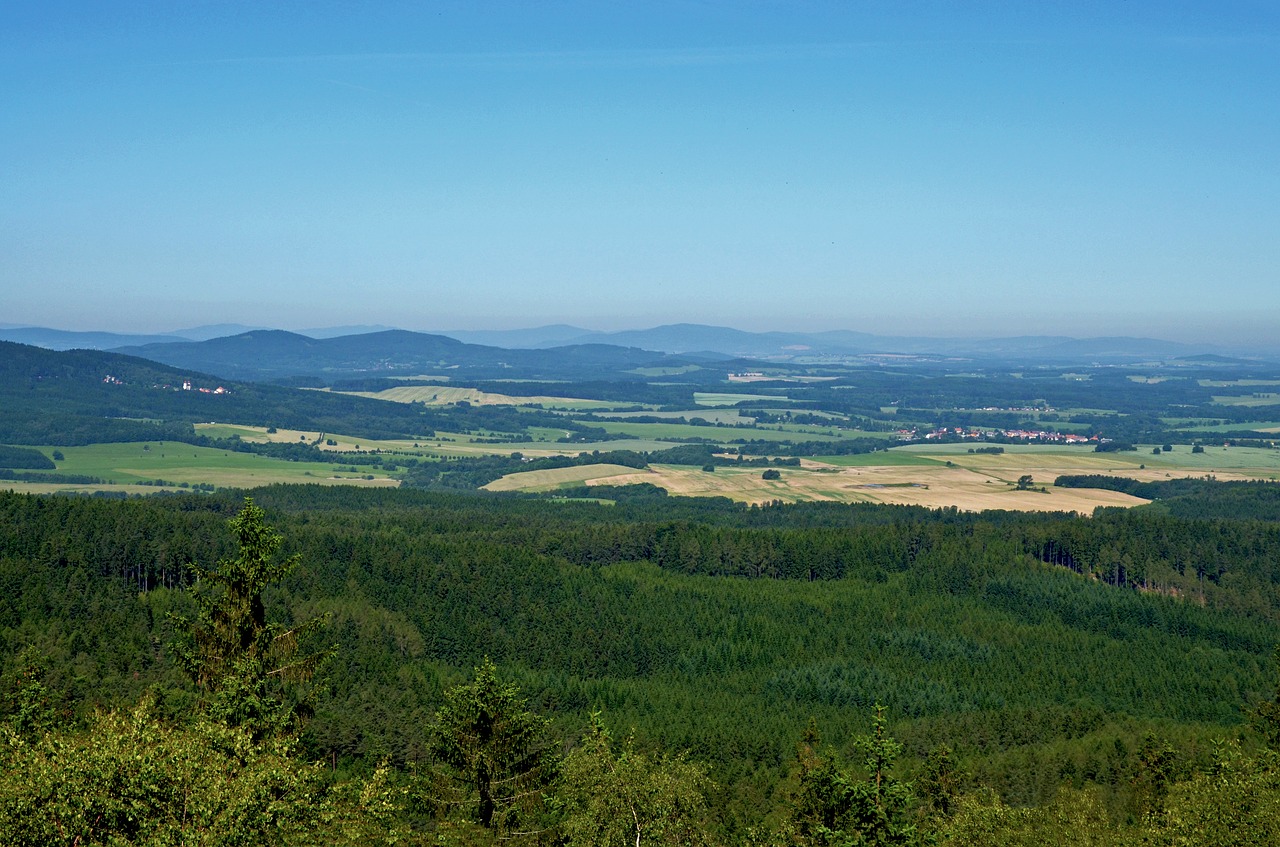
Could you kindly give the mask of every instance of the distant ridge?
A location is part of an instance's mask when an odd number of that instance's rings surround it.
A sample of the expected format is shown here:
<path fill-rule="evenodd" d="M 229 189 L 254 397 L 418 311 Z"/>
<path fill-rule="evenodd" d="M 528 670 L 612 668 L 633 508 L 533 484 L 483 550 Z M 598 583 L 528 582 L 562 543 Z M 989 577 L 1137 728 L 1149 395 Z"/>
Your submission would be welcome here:
<path fill-rule="evenodd" d="M 440 349 L 441 339 L 492 350 L 545 350 L 587 344 L 623 347 L 703 360 L 737 358 L 799 363 L 815 363 L 899 355 L 1054 363 L 1119 363 L 1215 355 L 1233 358 L 1275 360 L 1280 349 L 1250 349 L 1208 344 L 1191 344 L 1144 337 L 1118 336 L 1082 338 L 1060 335 L 993 337 L 965 337 L 889 336 L 849 330 L 752 332 L 723 326 L 679 323 L 648 328 L 603 332 L 566 324 L 503 330 L 459 330 L 429 333 L 385 328 L 380 325 L 353 325 L 311 329 L 288 334 L 313 340 L 330 341 L 346 338 L 364 338 L 357 348 L 376 338 L 388 343 L 402 333 L 421 347 L 424 338 L 436 338 L 431 344 Z M 128 349 L 132 354 L 147 346 L 147 355 L 157 355 L 154 345 L 206 342 L 273 330 L 220 323 L 153 335 L 133 335 L 104 332 L 78 332 L 36 327 L 0 328 L 0 338 L 53 349 Z M 468 367 L 512 358 L 485 354 L 467 361 Z M 340 369 L 369 370 L 371 365 L 352 363 Z M 340 342 L 334 349 L 350 347 L 352 342 Z M 168 355 L 185 356 L 173 350 Z M 357 357 L 373 354 L 366 350 Z"/>
<path fill-rule="evenodd" d="M 39 327 L 16 327 L 0 329 L 0 340 L 40 347 L 47 349 L 63 351 L 74 349 L 106 350 L 129 345 L 139 345 L 189 340 L 176 334 L 154 334 L 136 335 L 89 331 L 70 331 Z"/>
<path fill-rule="evenodd" d="M 576 343 L 593 342 L 631 346 L 673 354 L 685 354 L 694 351 L 710 351 L 733 357 L 772 359 L 782 361 L 898 354 L 984 358 L 1021 358 L 1052 361 L 1084 358 L 1122 361 L 1141 358 L 1182 356 L 1218 351 L 1207 345 L 1198 346 L 1147 338 L 1115 337 L 1079 339 L 1066 336 L 1026 336 L 1003 338 L 948 338 L 885 336 L 843 330 L 816 332 L 751 332 L 725 327 L 683 323 L 654 327 L 649 329 L 588 333 L 572 341 Z"/>
<path fill-rule="evenodd" d="M 473 378 L 599 379 L 608 376 L 625 379 L 629 370 L 667 362 L 671 358 L 662 353 L 602 344 L 575 345 L 537 350 L 520 350 L 465 343 L 442 335 L 392 330 L 320 339 L 281 330 L 260 330 L 199 342 L 163 343 L 121 348 L 115 351 L 185 368 L 212 373 L 230 379 L 268 381 L 303 376 L 325 379 L 465 374 Z"/>
<path fill-rule="evenodd" d="M 535 349 L 560 346 L 573 343 L 583 343 L 589 339 L 594 340 L 599 333 L 566 324 L 556 324 L 536 328 L 505 330 L 460 330 L 442 331 L 438 333 L 464 342 L 508 348 Z"/>

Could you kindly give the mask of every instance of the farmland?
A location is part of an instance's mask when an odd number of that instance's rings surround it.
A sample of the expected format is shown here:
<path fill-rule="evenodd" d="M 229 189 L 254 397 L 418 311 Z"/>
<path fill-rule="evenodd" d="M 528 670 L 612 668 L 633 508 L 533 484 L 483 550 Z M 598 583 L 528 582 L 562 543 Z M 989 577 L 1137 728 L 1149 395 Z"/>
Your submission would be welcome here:
<path fill-rule="evenodd" d="M 1146 481 L 1210 475 L 1219 480 L 1280 480 L 1280 452 L 1266 449 L 1229 448 L 1203 453 L 1095 453 L 1088 449 L 1041 446 L 1012 446 L 1000 454 L 971 453 L 962 445 L 908 445 L 877 453 L 805 459 L 798 468 L 781 468 L 779 480 L 764 480 L 760 466 L 718 467 L 713 471 L 657 463 L 644 470 L 625 468 L 612 476 L 579 468 L 551 486 L 544 472 L 511 474 L 485 487 L 495 491 L 547 491 L 572 479 L 581 483 L 616 486 L 647 482 L 685 496 L 720 496 L 747 503 L 822 501 L 886 503 L 935 507 L 952 506 L 965 510 L 1066 511 L 1089 513 L 1098 506 L 1133 506 L 1146 501 L 1119 492 L 1052 486 L 1053 480 L 1064 475 L 1110 474 Z M 1017 483 L 1025 474 L 1033 477 L 1030 490 L 1018 490 Z"/>
<path fill-rule="evenodd" d="M 398 484 L 383 471 L 327 463 L 286 461 L 266 456 L 203 447 L 177 442 L 151 442 L 95 445 L 59 448 L 58 472 L 69 477 L 91 477 L 99 479 L 100 483 L 0 481 L 0 486 L 13 490 L 46 493 L 108 491 L 131 493 L 153 493 L 159 490 L 182 490 L 204 485 L 219 488 L 246 488 L 277 483 L 306 483 L 386 486 Z M 54 450 L 49 448 L 44 451 L 52 457 Z"/>
<path fill-rule="evenodd" d="M 554 409 L 577 410 L 610 409 L 629 404 L 542 395 L 524 396 L 497 393 L 471 388 L 430 385 L 422 386 L 418 385 L 392 388 L 377 392 L 351 392 L 361 396 L 403 403 L 418 403 L 441 406 L 465 402 L 477 405 L 524 405 L 535 404 Z"/>

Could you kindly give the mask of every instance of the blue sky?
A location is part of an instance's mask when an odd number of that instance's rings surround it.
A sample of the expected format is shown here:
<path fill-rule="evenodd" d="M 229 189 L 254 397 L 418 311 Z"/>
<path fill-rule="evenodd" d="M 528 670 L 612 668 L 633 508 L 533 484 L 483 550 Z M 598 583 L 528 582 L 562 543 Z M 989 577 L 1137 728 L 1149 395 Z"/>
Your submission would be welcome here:
<path fill-rule="evenodd" d="M 149 332 L 223 321 L 296 328 L 363 323 L 418 329 L 508 328 L 560 322 L 613 330 L 685 321 L 755 329 L 839 329 L 925 335 L 1124 334 L 1202 341 L 1276 340 L 1280 311 L 1280 3 L 692 2 L 110 3 L 13 2 L 0 6 L 0 323 Z"/>

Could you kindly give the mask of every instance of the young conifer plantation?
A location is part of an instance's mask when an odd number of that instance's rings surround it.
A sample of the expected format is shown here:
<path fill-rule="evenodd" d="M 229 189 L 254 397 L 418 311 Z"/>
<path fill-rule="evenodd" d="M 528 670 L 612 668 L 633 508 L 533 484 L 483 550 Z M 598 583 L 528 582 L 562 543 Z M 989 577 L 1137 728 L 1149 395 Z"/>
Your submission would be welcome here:
<path fill-rule="evenodd" d="M 1280 636 L 1280 525 L 1270 518 L 1266 491 L 1254 516 L 1238 488 L 1220 485 L 1166 501 L 1161 510 L 1102 511 L 1093 517 L 822 503 L 748 507 L 722 501 L 640 498 L 612 505 L 411 491 L 282 486 L 235 494 L 118 500 L 0 494 L 0 842 L 7 844 L 285 844 L 774 845 L 1271 844 L 1280 839 L 1280 682 L 1273 653 Z M 1235 505 L 1213 518 L 1215 497 Z"/>

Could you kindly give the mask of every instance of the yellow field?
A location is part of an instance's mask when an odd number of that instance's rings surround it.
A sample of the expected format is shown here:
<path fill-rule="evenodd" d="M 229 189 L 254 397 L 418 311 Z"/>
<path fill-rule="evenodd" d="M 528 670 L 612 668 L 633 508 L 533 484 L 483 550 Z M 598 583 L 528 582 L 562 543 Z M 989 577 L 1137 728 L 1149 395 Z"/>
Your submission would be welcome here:
<path fill-rule="evenodd" d="M 1100 454 L 1078 450 L 1024 448 L 998 455 L 940 451 L 913 453 L 914 463 L 844 466 L 804 459 L 801 467 L 782 467 L 780 480 L 762 480 L 763 467 L 718 467 L 713 473 L 686 466 L 656 465 L 643 471 L 623 467 L 610 475 L 605 466 L 574 468 L 576 484 L 624 485 L 645 482 L 667 489 L 672 495 L 723 496 L 743 502 L 800 501 L 872 502 L 937 507 L 953 506 L 965 510 L 1072 511 L 1088 514 L 1097 506 L 1134 506 L 1147 501 L 1123 493 L 1094 489 L 1054 488 L 1051 482 L 1060 475 L 1108 474 L 1150 481 L 1206 474 L 1209 470 L 1173 467 L 1171 454 L 1160 457 L 1137 454 Z M 1212 468 L 1218 480 L 1271 479 L 1277 475 L 1270 450 L 1249 454 L 1256 467 Z M 556 486 L 527 473 L 511 475 L 488 486 L 494 490 L 547 490 Z M 1030 474 L 1034 490 L 1016 491 L 1018 478 Z M 1207 458 L 1197 455 L 1195 459 L 1224 465 L 1223 456 Z M 1142 458 L 1156 460 L 1144 469 Z M 1237 450 L 1237 461 L 1244 461 L 1243 450 Z"/>
<path fill-rule="evenodd" d="M 403 386 L 376 392 L 350 392 L 360 396 L 402 403 L 422 402 L 427 405 L 448 405 L 463 401 L 476 405 L 516 405 L 539 404 L 548 408 L 560 408 L 577 410 L 601 408 L 608 409 L 620 405 L 612 402 L 548 396 L 519 396 L 487 392 L 471 388 L 433 386 Z"/>
<path fill-rule="evenodd" d="M 638 474 L 642 476 L 648 472 L 620 465 L 600 464 L 544 470 L 521 472 L 508 475 L 485 486 L 485 490 L 498 491 L 548 491 L 561 488 L 602 483 L 603 479 L 623 474 Z"/>
<path fill-rule="evenodd" d="M 757 503 L 779 500 L 786 502 L 808 501 L 867 502 L 920 505 L 930 507 L 953 506 L 966 510 L 1002 509 L 1026 511 L 1071 511 L 1089 513 L 1098 505 L 1128 506 L 1146 502 L 1122 493 L 1085 489 L 1048 489 L 1048 493 L 1015 490 L 1012 483 L 963 468 L 902 467 L 898 466 L 850 468 L 781 468 L 781 480 L 762 480 L 762 468 L 718 468 L 713 474 L 689 467 L 653 466 L 649 472 L 630 472 L 596 480 L 600 484 L 619 485 L 648 482 L 668 490 L 672 495 L 723 496 L 739 501 Z"/>
<path fill-rule="evenodd" d="M 236 434 L 244 441 L 262 443 L 270 442 L 285 443 L 308 443 L 323 451 L 340 452 L 360 450 L 404 451 L 415 452 L 414 440 L 378 440 L 328 433 L 319 433 L 313 430 L 304 431 L 281 429 L 274 433 L 268 433 L 265 427 L 211 423 L 199 423 L 194 425 L 197 433 L 214 438 L 225 438 Z M 319 444 L 315 441 L 322 434 L 324 438 Z M 335 441 L 335 446 L 324 443 L 330 440 Z M 438 439 L 430 439 L 433 444 Z"/>

